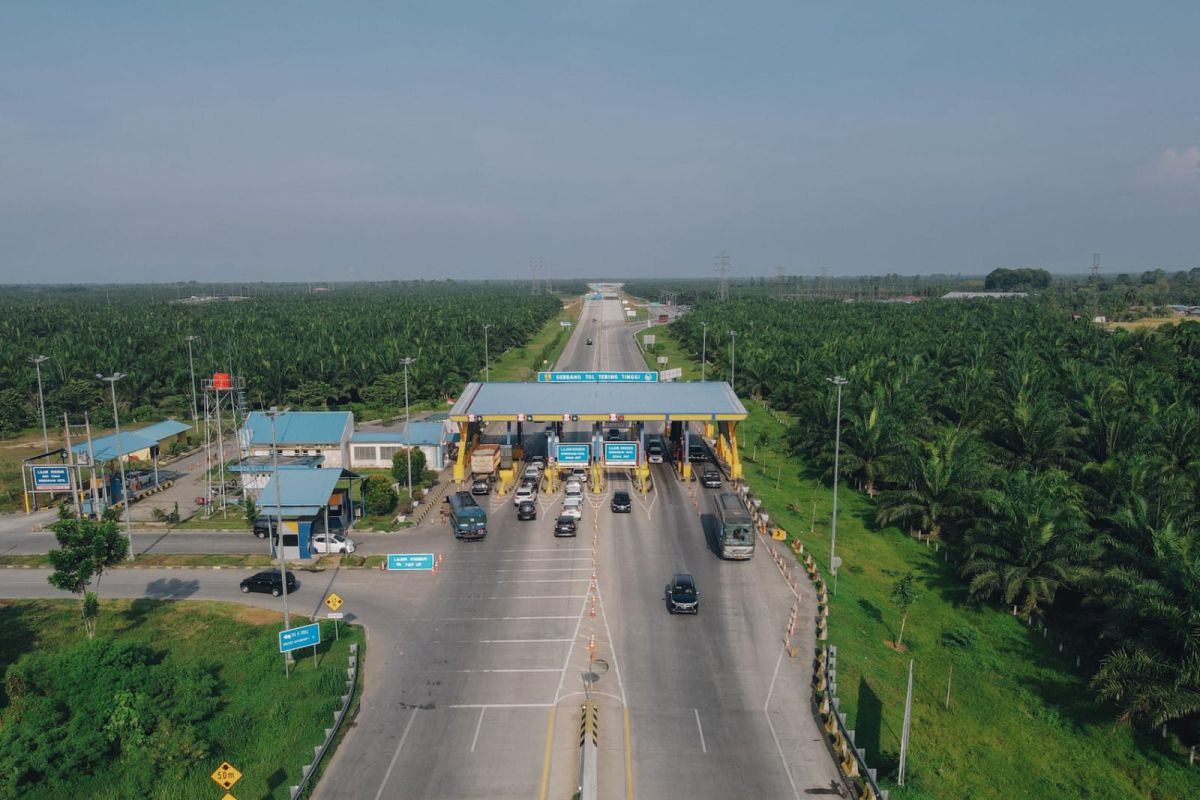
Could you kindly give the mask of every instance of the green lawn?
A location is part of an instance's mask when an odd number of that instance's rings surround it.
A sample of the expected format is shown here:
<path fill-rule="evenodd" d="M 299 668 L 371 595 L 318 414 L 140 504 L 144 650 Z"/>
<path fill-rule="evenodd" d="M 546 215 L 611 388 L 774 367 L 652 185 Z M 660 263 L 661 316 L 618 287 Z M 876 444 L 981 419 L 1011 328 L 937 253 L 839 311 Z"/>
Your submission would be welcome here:
<path fill-rule="evenodd" d="M 943 553 L 923 546 L 896 528 L 873 529 L 874 502 L 842 485 L 839 497 L 838 554 L 843 560 L 836 596 L 831 600 L 830 641 L 839 647 L 838 685 L 842 708 L 869 760 L 882 777 L 893 775 L 897 763 L 908 661 L 915 659 L 914 707 L 906 786 L 891 793 L 896 800 L 984 798 L 1193 798 L 1200 790 L 1200 768 L 1187 767 L 1187 754 L 1176 743 L 1115 726 L 1112 710 L 1092 703 L 1086 685 L 1088 664 L 1076 670 L 1074 653 L 1061 651 L 1053 631 L 1033 630 L 999 608 L 968 603 L 962 584 L 943 561 Z M 832 492 L 804 462 L 784 453 L 782 419 L 757 403 L 745 401 L 751 417 L 738 429 L 746 479 L 775 521 L 806 545 L 827 575 Z M 917 574 L 920 596 L 910 612 L 904 636 L 908 651 L 900 654 L 886 643 L 894 638 L 900 617 L 889 599 L 892 582 L 909 570 Z M 686 376 L 697 367 L 682 357 L 677 345 L 666 337 L 659 344 Z M 946 641 L 948 631 L 969 639 L 974 631 L 975 645 L 957 648 Z M 942 707 L 953 668 L 950 709 Z"/>
<path fill-rule="evenodd" d="M 287 798 L 289 785 L 298 782 L 301 769 L 322 739 L 343 688 L 350 642 L 358 642 L 362 654 L 362 630 L 342 625 L 340 641 L 335 641 L 331 622 L 322 622 L 322 642 L 315 661 L 311 650 L 300 651 L 290 679 L 285 679 L 275 633 L 282 627 L 279 613 L 227 603 L 187 601 L 115 600 L 103 602 L 96 639 L 120 640 L 148 648 L 170 664 L 198 668 L 215 678 L 221 703 L 213 715 L 195 724 L 208 743 L 168 785 L 154 770 L 155 784 L 149 793 L 130 787 L 130 774 L 140 768 L 120 758 L 106 758 L 92 774 L 81 774 L 67 786 L 23 786 L 18 794 L 28 800 L 69 797 L 96 800 L 125 800 L 136 797 L 212 800 L 223 794 L 208 776 L 225 759 L 245 774 L 233 790 L 239 798 Z M 44 654 L 78 645 L 82 638 L 78 601 L 0 601 L 0 620 L 8 634 L 0 640 L 0 671 L 27 654 Z M 0 693 L 0 713 L 8 708 L 10 696 Z M 292 617 L 293 624 L 308 623 L 307 617 Z"/>
<path fill-rule="evenodd" d="M 668 325 L 653 326 L 636 334 L 637 340 L 642 343 L 643 355 L 648 369 L 660 371 L 673 368 L 679 368 L 683 370 L 680 380 L 700 380 L 701 376 L 699 361 L 691 359 L 678 342 L 668 335 Z M 647 334 L 655 337 L 655 344 L 646 347 L 643 340 Z M 669 362 L 663 366 L 657 363 L 658 357 L 666 357 Z M 712 369 L 708 369 L 704 378 L 709 379 L 713 378 Z"/>
<path fill-rule="evenodd" d="M 509 349 L 493 361 L 490 368 L 491 381 L 525 381 L 533 379 L 543 367 L 543 359 L 552 367 L 564 349 L 574 328 L 561 326 L 560 322 L 567 321 L 577 325 L 581 305 L 578 300 L 571 300 L 559 314 L 545 324 L 542 329 L 523 346 Z M 482 374 L 477 378 L 483 380 Z"/>

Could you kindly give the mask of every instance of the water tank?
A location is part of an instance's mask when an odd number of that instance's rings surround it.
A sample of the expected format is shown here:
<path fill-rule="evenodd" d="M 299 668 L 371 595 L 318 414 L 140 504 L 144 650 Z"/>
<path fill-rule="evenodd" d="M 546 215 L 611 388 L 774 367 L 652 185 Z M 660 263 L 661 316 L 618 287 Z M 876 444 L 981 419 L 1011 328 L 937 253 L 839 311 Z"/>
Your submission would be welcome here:
<path fill-rule="evenodd" d="M 230 373 L 218 373 L 214 373 L 212 381 L 212 388 L 215 390 L 225 390 L 230 389 L 232 384 Z"/>

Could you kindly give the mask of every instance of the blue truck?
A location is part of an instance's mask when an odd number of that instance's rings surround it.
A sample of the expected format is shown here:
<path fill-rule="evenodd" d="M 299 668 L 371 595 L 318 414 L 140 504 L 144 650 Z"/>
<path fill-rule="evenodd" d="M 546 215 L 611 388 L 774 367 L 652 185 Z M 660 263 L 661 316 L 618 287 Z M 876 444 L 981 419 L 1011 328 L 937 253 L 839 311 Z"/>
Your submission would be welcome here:
<path fill-rule="evenodd" d="M 485 538 L 487 534 L 487 514 L 476 502 L 473 496 L 469 492 L 461 491 L 449 495 L 449 520 L 456 539 L 463 540 L 479 540 Z"/>

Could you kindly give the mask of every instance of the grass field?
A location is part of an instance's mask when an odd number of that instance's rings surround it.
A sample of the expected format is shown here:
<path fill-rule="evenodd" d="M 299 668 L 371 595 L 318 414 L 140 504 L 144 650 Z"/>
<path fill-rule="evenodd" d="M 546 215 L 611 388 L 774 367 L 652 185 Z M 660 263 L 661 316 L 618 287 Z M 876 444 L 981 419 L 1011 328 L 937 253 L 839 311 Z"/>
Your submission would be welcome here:
<path fill-rule="evenodd" d="M 830 641 L 839 647 L 838 672 L 839 695 L 857 742 L 882 777 L 894 774 L 898 756 L 908 662 L 915 661 L 913 718 L 906 786 L 891 793 L 898 800 L 1049 797 L 1103 799 L 1192 797 L 1200 791 L 1200 768 L 1188 768 L 1186 753 L 1174 742 L 1116 726 L 1112 710 L 1092 703 L 1086 687 L 1088 663 L 1077 669 L 1073 652 L 1061 652 L 1053 631 L 1034 630 L 998 608 L 969 603 L 961 582 L 942 560 L 943 554 L 919 543 L 896 528 L 874 529 L 874 502 L 842 485 L 839 497 L 838 554 L 843 560 L 836 595 L 831 602 Z M 746 479 L 775 521 L 806 545 L 827 575 L 832 492 L 805 462 L 784 453 L 785 426 L 761 405 L 746 401 L 751 417 L 738 429 Z M 895 578 L 911 571 L 918 576 L 920 596 L 910 611 L 901 654 L 887 643 L 895 638 L 900 618 L 889 597 Z M 973 646 L 953 646 L 949 634 L 961 641 L 974 639 Z M 671 356 L 679 350 L 672 342 L 660 340 Z M 948 681 L 951 691 L 949 710 L 944 707 Z M 697 367 L 671 358 L 673 366 Z"/>
<path fill-rule="evenodd" d="M 556 362 L 569 340 L 574 327 L 565 327 L 560 324 L 564 321 L 570 321 L 572 325 L 577 324 L 581 305 L 577 298 L 567 303 L 559 314 L 545 324 L 542 329 L 523 346 L 510 349 L 492 362 L 490 369 L 491 381 L 524 381 L 532 379 L 543 366 L 543 358 L 551 366 Z M 476 379 L 483 380 L 482 374 Z"/>
<path fill-rule="evenodd" d="M 688 356 L 679 343 L 667 334 L 668 329 L 666 325 L 654 326 L 636 334 L 637 340 L 642 343 L 643 355 L 648 369 L 657 370 L 676 368 L 682 368 L 682 376 L 679 380 L 700 380 L 701 375 L 699 363 Z M 643 341 L 646 335 L 656 336 L 655 344 L 647 348 Z M 657 363 L 658 357 L 665 357 L 669 360 L 664 366 Z M 706 378 L 714 377 L 710 373 Z"/>
<path fill-rule="evenodd" d="M 1167 317 L 1148 317 L 1131 321 L 1113 322 L 1108 323 L 1104 326 L 1109 329 L 1117 329 L 1134 330 L 1158 327 L 1165 325 L 1177 325 L 1185 321 L 1196 321 L 1195 317 L 1188 317 L 1174 315 Z"/>
<path fill-rule="evenodd" d="M 120 760 L 108 761 L 100 773 L 81 775 L 66 792 L 43 786 L 25 787 L 21 796 L 29 800 L 66 797 L 94 800 L 126 800 L 133 796 L 210 800 L 222 794 L 208 776 L 225 759 L 245 775 L 233 790 L 240 798 L 287 798 L 289 785 L 299 782 L 301 768 L 322 740 L 344 684 L 349 644 L 357 641 L 362 654 L 362 630 L 342 625 L 340 640 L 335 642 L 331 622 L 322 622 L 322 641 L 315 661 L 311 650 L 300 651 L 290 679 L 284 677 L 282 656 L 277 651 L 276 632 L 282 627 L 279 613 L 224 603 L 187 601 L 116 600 L 103 602 L 96 639 L 122 640 L 144 646 L 176 664 L 199 667 L 215 678 L 222 702 L 214 715 L 200 723 L 212 745 L 175 781 L 151 795 L 132 794 L 126 784 Z M 9 633 L 0 640 L 0 671 L 27 653 L 44 653 L 78 644 L 82 635 L 77 601 L 0 601 L 0 622 Z M 8 707 L 8 696 L 0 694 L 0 711 Z M 293 617 L 293 625 L 308 619 Z"/>

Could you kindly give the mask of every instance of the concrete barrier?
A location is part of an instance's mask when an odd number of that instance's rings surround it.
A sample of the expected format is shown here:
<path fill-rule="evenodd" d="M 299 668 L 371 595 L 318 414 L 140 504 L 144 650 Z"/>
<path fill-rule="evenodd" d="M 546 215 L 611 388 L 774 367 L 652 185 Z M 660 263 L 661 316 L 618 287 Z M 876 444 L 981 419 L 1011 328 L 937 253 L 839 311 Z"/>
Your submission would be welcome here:
<path fill-rule="evenodd" d="M 315 769 L 328 749 L 343 721 L 353 696 L 358 668 L 358 646 L 355 642 L 350 647 L 350 654 L 348 658 L 347 679 L 339 707 L 333 714 L 333 726 L 325 729 L 325 736 L 323 742 L 319 745 L 314 747 L 314 759 L 302 769 L 302 776 L 299 784 L 290 786 L 289 796 L 291 800 L 297 800 L 305 789 Z"/>

